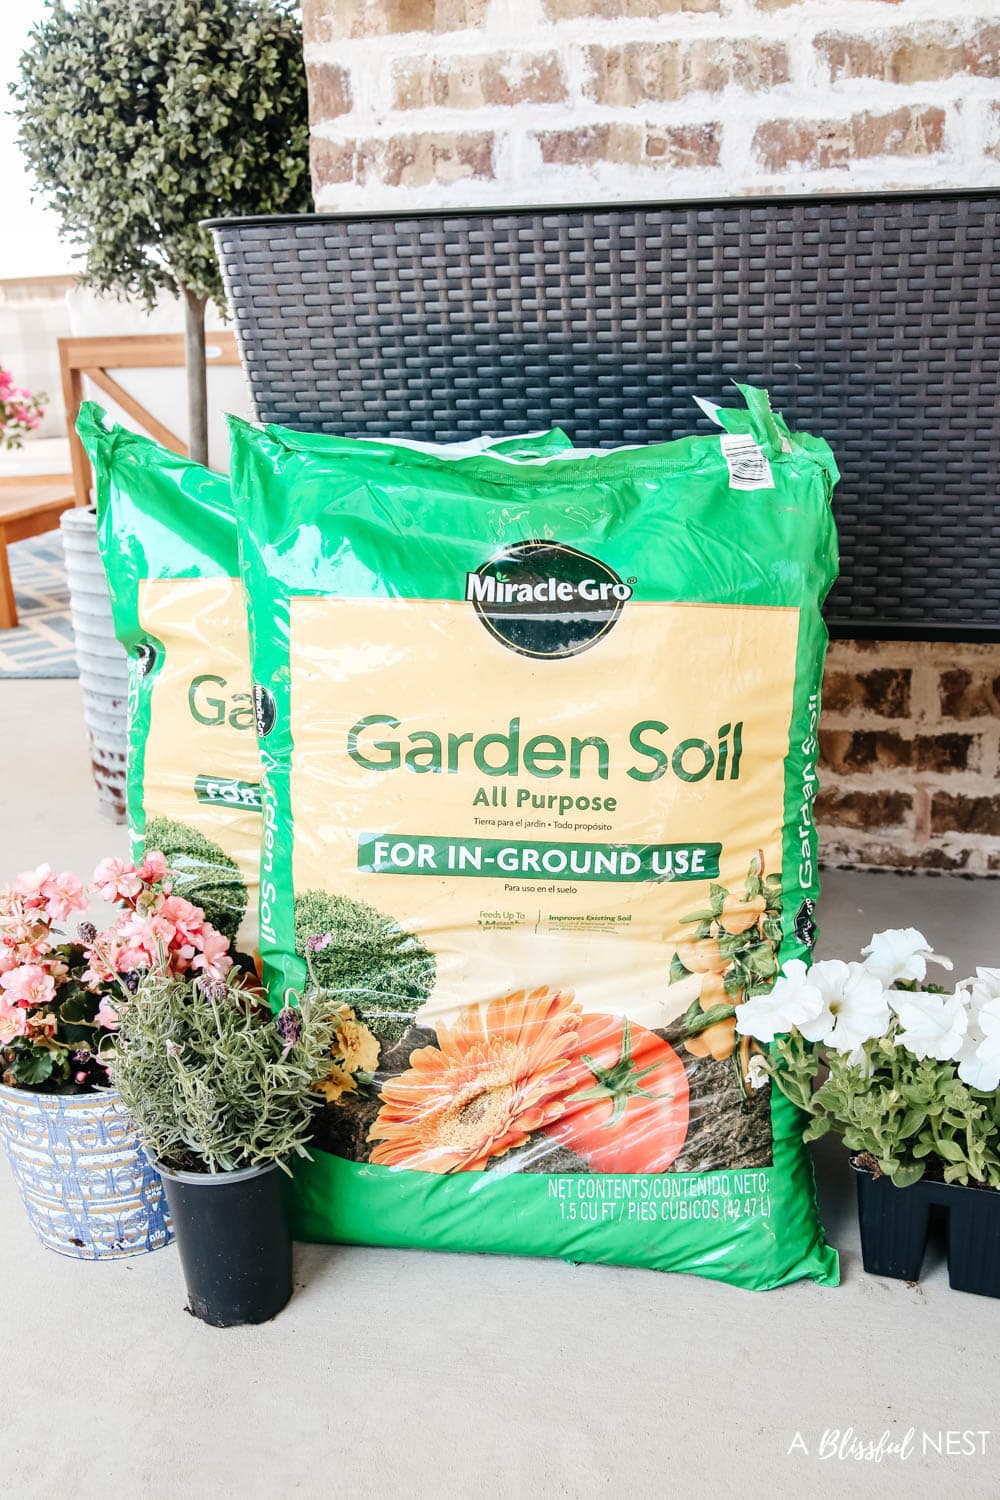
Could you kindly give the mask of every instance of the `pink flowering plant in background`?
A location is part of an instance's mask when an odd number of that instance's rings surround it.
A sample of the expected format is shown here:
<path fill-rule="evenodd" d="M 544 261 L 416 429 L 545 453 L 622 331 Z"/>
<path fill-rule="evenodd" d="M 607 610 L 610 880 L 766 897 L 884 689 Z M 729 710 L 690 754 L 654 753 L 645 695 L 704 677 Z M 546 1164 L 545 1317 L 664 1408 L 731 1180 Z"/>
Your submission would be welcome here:
<path fill-rule="evenodd" d="M 44 415 L 46 397 L 41 394 L 33 394 L 17 385 L 8 371 L 0 367 L 0 447 L 10 449 L 20 447 L 25 437 L 39 426 Z"/>
<path fill-rule="evenodd" d="M 45 863 L 0 889 L 0 1074 L 5 1084 L 50 1092 L 86 1092 L 109 1084 L 102 1054 L 144 972 L 154 968 L 166 975 L 224 981 L 234 966 L 227 939 L 206 921 L 201 909 L 173 893 L 167 860 L 161 852 L 148 852 L 139 864 L 110 857 L 99 862 L 89 887 L 72 872 L 56 872 Z M 84 920 L 72 936 L 62 925 L 86 910 L 96 896 L 115 909 L 114 920 L 103 930 Z"/>

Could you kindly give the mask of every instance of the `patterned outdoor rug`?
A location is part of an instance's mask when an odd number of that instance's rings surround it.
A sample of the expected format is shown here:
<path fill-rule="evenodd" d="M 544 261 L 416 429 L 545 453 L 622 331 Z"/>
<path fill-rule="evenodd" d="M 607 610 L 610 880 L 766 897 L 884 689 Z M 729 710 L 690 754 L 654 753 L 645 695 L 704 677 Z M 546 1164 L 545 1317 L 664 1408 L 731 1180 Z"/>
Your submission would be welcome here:
<path fill-rule="evenodd" d="M 19 627 L 0 631 L 0 678 L 76 678 L 78 674 L 74 653 L 68 590 L 61 539 L 57 531 L 10 545 L 8 554 L 19 617 Z"/>

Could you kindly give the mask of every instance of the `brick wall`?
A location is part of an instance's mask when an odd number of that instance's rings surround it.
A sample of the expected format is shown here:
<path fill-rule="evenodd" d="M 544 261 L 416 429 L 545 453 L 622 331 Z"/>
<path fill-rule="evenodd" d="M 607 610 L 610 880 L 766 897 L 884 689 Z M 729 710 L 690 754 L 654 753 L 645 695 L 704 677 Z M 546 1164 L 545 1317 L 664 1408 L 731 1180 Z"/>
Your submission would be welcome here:
<path fill-rule="evenodd" d="M 753 193 L 1000 185 L 1000 0 L 745 0 L 303 0 L 317 208 L 351 210 L 738 196 Z M 822 790 L 817 807 L 825 863 L 1000 875 L 1000 651 L 991 647 L 838 642 L 830 651 L 822 726 Z"/>
<path fill-rule="evenodd" d="M 304 15 L 313 125 L 312 148 L 317 207 L 333 209 L 591 201 L 873 187 L 980 185 L 1000 182 L 1000 5 L 997 0 L 961 0 L 944 8 L 935 0 L 409 0 L 305 0 Z"/>
<path fill-rule="evenodd" d="M 815 807 L 825 864 L 926 870 L 970 874 L 1000 874 L 1000 652 L 995 646 L 918 643 L 833 642 L 825 674 L 820 735 L 822 788 Z"/>

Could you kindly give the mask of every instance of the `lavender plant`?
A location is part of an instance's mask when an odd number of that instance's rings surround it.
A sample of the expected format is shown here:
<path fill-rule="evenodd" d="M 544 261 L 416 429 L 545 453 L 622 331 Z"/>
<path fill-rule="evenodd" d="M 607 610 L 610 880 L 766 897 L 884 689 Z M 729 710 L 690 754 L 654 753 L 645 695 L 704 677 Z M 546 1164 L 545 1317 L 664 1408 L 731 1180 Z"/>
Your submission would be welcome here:
<path fill-rule="evenodd" d="M 237 969 L 225 980 L 193 982 L 151 969 L 121 1009 L 121 1023 L 109 1065 L 112 1080 L 149 1153 L 169 1169 L 219 1173 L 275 1163 L 287 1170 L 291 1155 L 308 1156 L 305 1145 L 311 1135 L 316 1081 L 329 1071 L 337 1019 L 308 996 L 274 1014 L 260 994 L 247 988 Z"/>

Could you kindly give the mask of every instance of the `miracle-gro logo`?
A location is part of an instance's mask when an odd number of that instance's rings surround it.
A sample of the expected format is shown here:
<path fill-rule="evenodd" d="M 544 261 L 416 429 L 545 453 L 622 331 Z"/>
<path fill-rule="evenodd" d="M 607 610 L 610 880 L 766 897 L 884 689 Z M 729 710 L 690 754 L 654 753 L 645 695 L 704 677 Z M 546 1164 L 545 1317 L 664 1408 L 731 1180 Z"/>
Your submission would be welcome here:
<path fill-rule="evenodd" d="M 578 654 L 596 644 L 615 624 L 625 603 L 632 597 L 634 580 L 623 581 L 607 564 L 562 543 L 535 539 L 508 545 L 466 577 L 465 599 L 472 604 L 489 633 L 510 650 L 529 657 L 558 659 Z"/>

